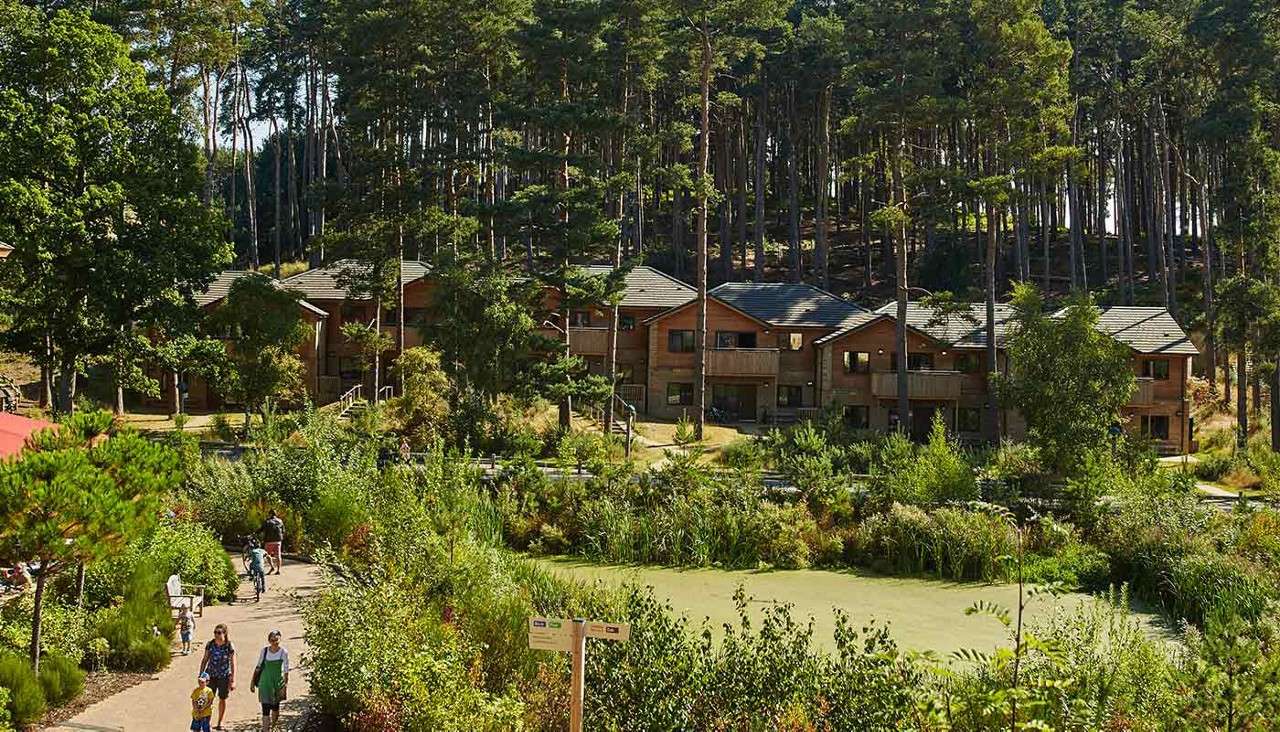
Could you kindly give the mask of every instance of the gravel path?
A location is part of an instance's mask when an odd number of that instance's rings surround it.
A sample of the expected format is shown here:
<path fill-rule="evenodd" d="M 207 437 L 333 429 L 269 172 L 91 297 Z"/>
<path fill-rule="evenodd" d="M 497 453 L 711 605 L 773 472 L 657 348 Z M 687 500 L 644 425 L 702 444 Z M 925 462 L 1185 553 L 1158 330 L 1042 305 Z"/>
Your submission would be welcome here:
<path fill-rule="evenodd" d="M 258 603 L 254 601 L 252 584 L 242 579 L 236 602 L 207 607 L 202 618 L 198 617 L 191 656 L 181 656 L 175 643 L 173 660 L 170 666 L 146 681 L 96 703 L 71 719 L 49 729 L 59 732 L 177 731 L 190 729 L 190 693 L 195 686 L 204 643 L 211 638 L 214 625 L 227 623 L 230 637 L 237 650 L 237 686 L 228 699 L 224 730 L 241 732 L 260 729 L 261 711 L 255 694 L 248 691 L 254 664 L 270 630 L 279 629 L 283 636 L 282 644 L 289 650 L 291 666 L 288 700 L 282 705 L 280 730 L 298 730 L 307 707 L 308 688 L 306 669 L 300 666 L 307 648 L 302 634 L 303 626 L 290 594 L 305 595 L 318 588 L 319 573 L 314 566 L 286 560 L 282 575 L 268 575 L 268 591 Z"/>

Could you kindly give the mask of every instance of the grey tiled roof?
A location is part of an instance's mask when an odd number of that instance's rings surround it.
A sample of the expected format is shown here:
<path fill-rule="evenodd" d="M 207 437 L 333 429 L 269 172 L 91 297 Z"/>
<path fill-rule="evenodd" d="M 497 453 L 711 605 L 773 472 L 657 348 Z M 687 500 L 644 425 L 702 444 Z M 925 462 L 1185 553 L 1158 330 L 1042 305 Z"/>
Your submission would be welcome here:
<path fill-rule="evenodd" d="M 195 303 L 201 308 L 225 298 L 229 293 L 232 284 L 241 277 L 251 273 L 247 270 L 226 270 L 219 273 L 204 291 L 195 295 Z"/>
<path fill-rule="evenodd" d="M 841 323 L 833 332 L 814 340 L 814 345 L 820 346 L 861 328 L 877 320 L 888 317 L 881 313 L 869 311 L 862 311 L 851 316 Z"/>
<path fill-rule="evenodd" d="M 729 282 L 708 291 L 710 295 L 735 308 L 771 325 L 780 326 L 838 328 L 850 318 L 866 312 L 864 308 L 811 285 L 795 283 L 761 283 Z"/>
<path fill-rule="evenodd" d="M 689 285 L 649 266 L 636 266 L 626 275 L 626 288 L 620 305 L 627 307 L 648 307 L 667 308 L 679 306 L 694 300 L 697 294 L 696 290 Z M 604 275 L 612 271 L 612 265 L 587 265 L 582 268 L 592 275 Z"/>
<path fill-rule="evenodd" d="M 944 323 L 933 325 L 928 324 L 934 316 L 933 311 L 916 302 L 909 302 L 907 310 L 907 325 L 943 343 L 961 348 L 985 348 L 987 343 L 985 302 L 968 303 L 973 321 L 960 316 L 952 316 Z M 1003 346 L 1012 312 L 1011 306 L 1006 303 L 995 303 L 995 333 L 997 346 Z M 890 302 L 875 311 L 896 318 L 898 303 Z"/>
<path fill-rule="evenodd" d="M 338 260 L 324 267 L 308 270 L 283 280 L 284 286 L 300 291 L 308 299 L 321 300 L 368 299 L 368 298 L 350 298 L 347 289 L 341 286 L 338 281 L 340 274 L 346 269 L 357 266 L 353 260 Z M 408 284 L 425 276 L 431 270 L 428 264 L 415 260 L 403 260 L 402 284 Z"/>
<path fill-rule="evenodd" d="M 198 307 L 204 307 L 222 300 L 229 294 L 232 284 L 242 277 L 252 273 L 250 270 L 225 270 L 217 275 L 205 291 L 196 294 L 194 299 Z M 320 317 L 327 317 L 328 313 L 303 299 L 299 299 L 299 304 L 302 308 Z M 283 284 L 272 279 L 277 286 L 286 287 Z"/>
<path fill-rule="evenodd" d="M 1199 351 L 1166 308 L 1160 307 L 1109 306 L 1099 308 L 1099 329 L 1142 354 L 1198 355 Z"/>

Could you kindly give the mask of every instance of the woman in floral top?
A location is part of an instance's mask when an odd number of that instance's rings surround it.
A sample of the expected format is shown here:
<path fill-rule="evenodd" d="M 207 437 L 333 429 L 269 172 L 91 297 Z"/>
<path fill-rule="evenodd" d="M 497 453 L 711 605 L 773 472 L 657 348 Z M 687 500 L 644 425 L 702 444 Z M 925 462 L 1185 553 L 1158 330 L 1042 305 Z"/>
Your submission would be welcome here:
<path fill-rule="evenodd" d="M 219 623 L 215 628 L 213 639 L 206 643 L 204 656 L 200 666 L 200 672 L 209 674 L 209 687 L 218 695 L 218 721 L 214 728 L 221 731 L 226 709 L 226 700 L 230 692 L 235 689 L 235 649 L 230 641 L 227 626 Z"/>

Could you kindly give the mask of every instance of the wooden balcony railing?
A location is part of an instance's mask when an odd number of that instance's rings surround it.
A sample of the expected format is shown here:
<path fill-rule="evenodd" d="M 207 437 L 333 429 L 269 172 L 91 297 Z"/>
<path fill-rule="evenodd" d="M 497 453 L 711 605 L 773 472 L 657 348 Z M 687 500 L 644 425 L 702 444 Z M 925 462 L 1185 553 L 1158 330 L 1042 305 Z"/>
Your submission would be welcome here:
<path fill-rule="evenodd" d="M 908 375 L 908 395 L 910 399 L 929 400 L 952 400 L 960 397 L 966 375 L 957 371 L 910 371 Z M 897 398 L 897 372 L 872 372 L 871 388 L 873 396 L 880 398 Z"/>
<path fill-rule="evenodd" d="M 1136 388 L 1131 397 L 1129 402 L 1130 406 L 1149 406 L 1155 403 L 1155 383 L 1154 379 L 1147 377 L 1138 377 L 1136 380 Z"/>
<path fill-rule="evenodd" d="M 779 366 L 779 351 L 775 348 L 709 348 L 706 352 L 706 373 L 710 376 L 772 377 L 777 375 Z"/>
<path fill-rule="evenodd" d="M 570 345 L 571 352 L 576 355 L 601 356 L 608 352 L 608 329 L 604 327 L 571 327 L 569 331 Z"/>

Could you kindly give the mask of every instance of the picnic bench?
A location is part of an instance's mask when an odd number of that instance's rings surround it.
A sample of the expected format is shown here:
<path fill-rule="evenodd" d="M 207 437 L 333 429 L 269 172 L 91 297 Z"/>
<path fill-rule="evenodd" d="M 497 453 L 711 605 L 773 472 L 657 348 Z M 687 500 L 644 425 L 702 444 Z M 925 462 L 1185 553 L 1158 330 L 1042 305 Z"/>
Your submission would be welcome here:
<path fill-rule="evenodd" d="M 186 585 L 181 582 L 179 575 L 175 574 L 169 577 L 166 583 L 166 593 L 168 597 L 170 610 L 182 611 L 189 608 L 197 615 L 202 617 L 204 601 L 204 585 Z"/>

